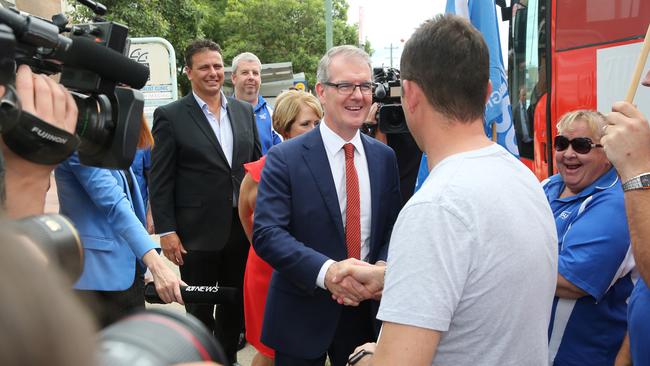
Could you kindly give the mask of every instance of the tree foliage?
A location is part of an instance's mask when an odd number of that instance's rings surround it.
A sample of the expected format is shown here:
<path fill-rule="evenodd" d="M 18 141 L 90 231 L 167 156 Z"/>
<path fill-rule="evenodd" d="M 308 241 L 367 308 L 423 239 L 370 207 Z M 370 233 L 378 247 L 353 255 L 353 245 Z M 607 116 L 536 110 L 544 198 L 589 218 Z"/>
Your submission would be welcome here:
<path fill-rule="evenodd" d="M 263 63 L 292 61 L 294 72 L 305 72 L 309 85 L 314 86 L 318 61 L 325 51 L 325 33 L 324 0 L 103 0 L 110 12 L 105 18 L 129 25 L 129 35 L 133 37 L 155 36 L 167 39 L 175 47 L 181 90 L 188 91 L 187 79 L 179 74 L 183 65 L 183 52 L 188 43 L 199 37 L 211 38 L 222 46 L 224 61 L 228 66 L 236 54 L 247 51 L 255 53 Z M 358 26 L 347 24 L 347 0 L 333 0 L 333 45 L 356 44 L 358 40 Z M 82 6 L 76 4 L 71 14 L 76 22 L 90 20 L 90 12 Z M 366 50 L 370 52 L 370 46 L 366 44 Z"/>

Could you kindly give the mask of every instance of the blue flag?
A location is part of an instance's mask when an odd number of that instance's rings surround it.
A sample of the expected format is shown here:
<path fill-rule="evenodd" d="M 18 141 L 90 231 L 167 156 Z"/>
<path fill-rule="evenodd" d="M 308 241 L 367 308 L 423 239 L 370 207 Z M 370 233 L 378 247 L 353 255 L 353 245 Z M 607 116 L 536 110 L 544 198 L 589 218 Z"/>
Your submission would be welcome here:
<path fill-rule="evenodd" d="M 517 158 L 519 154 L 514 127 L 512 121 L 512 110 L 508 91 L 507 80 L 501 52 L 496 6 L 494 0 L 447 0 L 446 13 L 456 14 L 468 18 L 471 22 L 482 34 L 489 48 L 490 60 L 490 80 L 492 84 L 492 91 L 487 103 L 484 118 L 484 126 L 487 137 L 492 138 L 492 125 L 496 122 L 497 142 Z M 428 175 L 426 167 L 426 157 L 423 156 L 416 184 L 417 191 Z"/>

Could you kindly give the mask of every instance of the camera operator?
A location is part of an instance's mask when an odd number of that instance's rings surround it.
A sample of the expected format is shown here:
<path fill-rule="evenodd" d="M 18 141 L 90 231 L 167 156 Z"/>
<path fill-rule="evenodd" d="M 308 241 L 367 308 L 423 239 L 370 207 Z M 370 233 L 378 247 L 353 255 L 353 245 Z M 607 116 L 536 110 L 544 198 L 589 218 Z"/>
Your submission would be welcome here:
<path fill-rule="evenodd" d="M 377 115 L 379 114 L 380 103 L 374 102 L 364 124 L 365 132 L 392 148 L 396 155 L 400 177 L 400 191 L 402 200 L 401 207 L 407 202 L 414 193 L 415 183 L 422 154 L 415 141 L 410 133 L 384 133 L 379 126 Z M 388 123 L 394 124 L 392 120 Z"/>
<path fill-rule="evenodd" d="M 46 193 L 49 187 L 50 175 L 55 166 L 38 164 L 25 160 L 14 153 L 2 142 L 2 152 L 4 159 L 5 173 L 4 182 L 0 181 L 0 185 L 4 183 L 4 195 L 3 199 L 7 214 L 10 218 L 19 218 L 42 213 L 44 209 Z M 46 122 L 72 133 L 75 129 L 77 118 L 77 107 L 72 97 L 66 88 L 46 76 L 33 73 L 27 65 L 21 65 L 18 69 L 16 75 L 16 93 L 21 102 L 23 111 L 28 112 Z M 5 87 L 0 85 L 0 96 L 5 95 Z"/>

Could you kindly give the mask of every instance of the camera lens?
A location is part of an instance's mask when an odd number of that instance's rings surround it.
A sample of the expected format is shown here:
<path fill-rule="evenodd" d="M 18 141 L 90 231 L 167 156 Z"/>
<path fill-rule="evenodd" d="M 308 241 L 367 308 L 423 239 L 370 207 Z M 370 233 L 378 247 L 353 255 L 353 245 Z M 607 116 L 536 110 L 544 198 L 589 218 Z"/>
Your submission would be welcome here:
<path fill-rule="evenodd" d="M 76 131 L 77 136 L 81 139 L 81 143 L 78 149 L 81 154 L 86 154 L 93 155 L 100 154 L 109 149 L 114 128 L 113 124 L 111 103 L 109 98 L 105 95 L 100 94 L 96 95 L 86 95 L 72 92 L 73 96 L 77 105 L 79 111 L 78 115 Z"/>
<path fill-rule="evenodd" d="M 72 282 L 76 282 L 83 270 L 83 248 L 78 233 L 70 221 L 64 216 L 57 214 L 47 214 L 43 215 L 29 217 L 13 222 L 18 232 L 26 236 L 31 242 L 35 243 L 48 260 L 54 262 Z"/>
<path fill-rule="evenodd" d="M 160 309 L 154 309 L 132 314 L 102 331 L 100 335 L 100 364 L 107 366 L 118 366 L 135 365 L 148 366 L 171 365 L 179 363 L 206 361 L 214 361 L 225 365 L 229 365 L 222 349 L 215 339 L 199 321 L 191 315 Z"/>

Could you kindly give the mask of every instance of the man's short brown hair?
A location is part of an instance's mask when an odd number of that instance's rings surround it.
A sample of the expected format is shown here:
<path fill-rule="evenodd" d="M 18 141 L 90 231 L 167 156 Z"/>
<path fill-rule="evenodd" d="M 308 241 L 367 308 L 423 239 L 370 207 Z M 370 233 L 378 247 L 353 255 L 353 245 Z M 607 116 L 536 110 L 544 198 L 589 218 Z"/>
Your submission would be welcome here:
<path fill-rule="evenodd" d="M 489 51 L 481 34 L 464 18 L 454 15 L 438 15 L 422 24 L 406 43 L 401 58 L 401 79 L 415 82 L 424 92 L 428 100 L 434 108 L 448 118 L 462 122 L 469 122 L 483 116 L 485 107 L 487 88 L 489 77 Z"/>
<path fill-rule="evenodd" d="M 222 50 L 220 46 L 215 42 L 211 40 L 205 39 L 198 39 L 200 40 L 195 40 L 188 45 L 185 50 L 185 62 L 187 67 L 190 68 L 192 67 L 192 58 L 194 54 L 205 51 L 215 51 L 222 55 Z"/>

